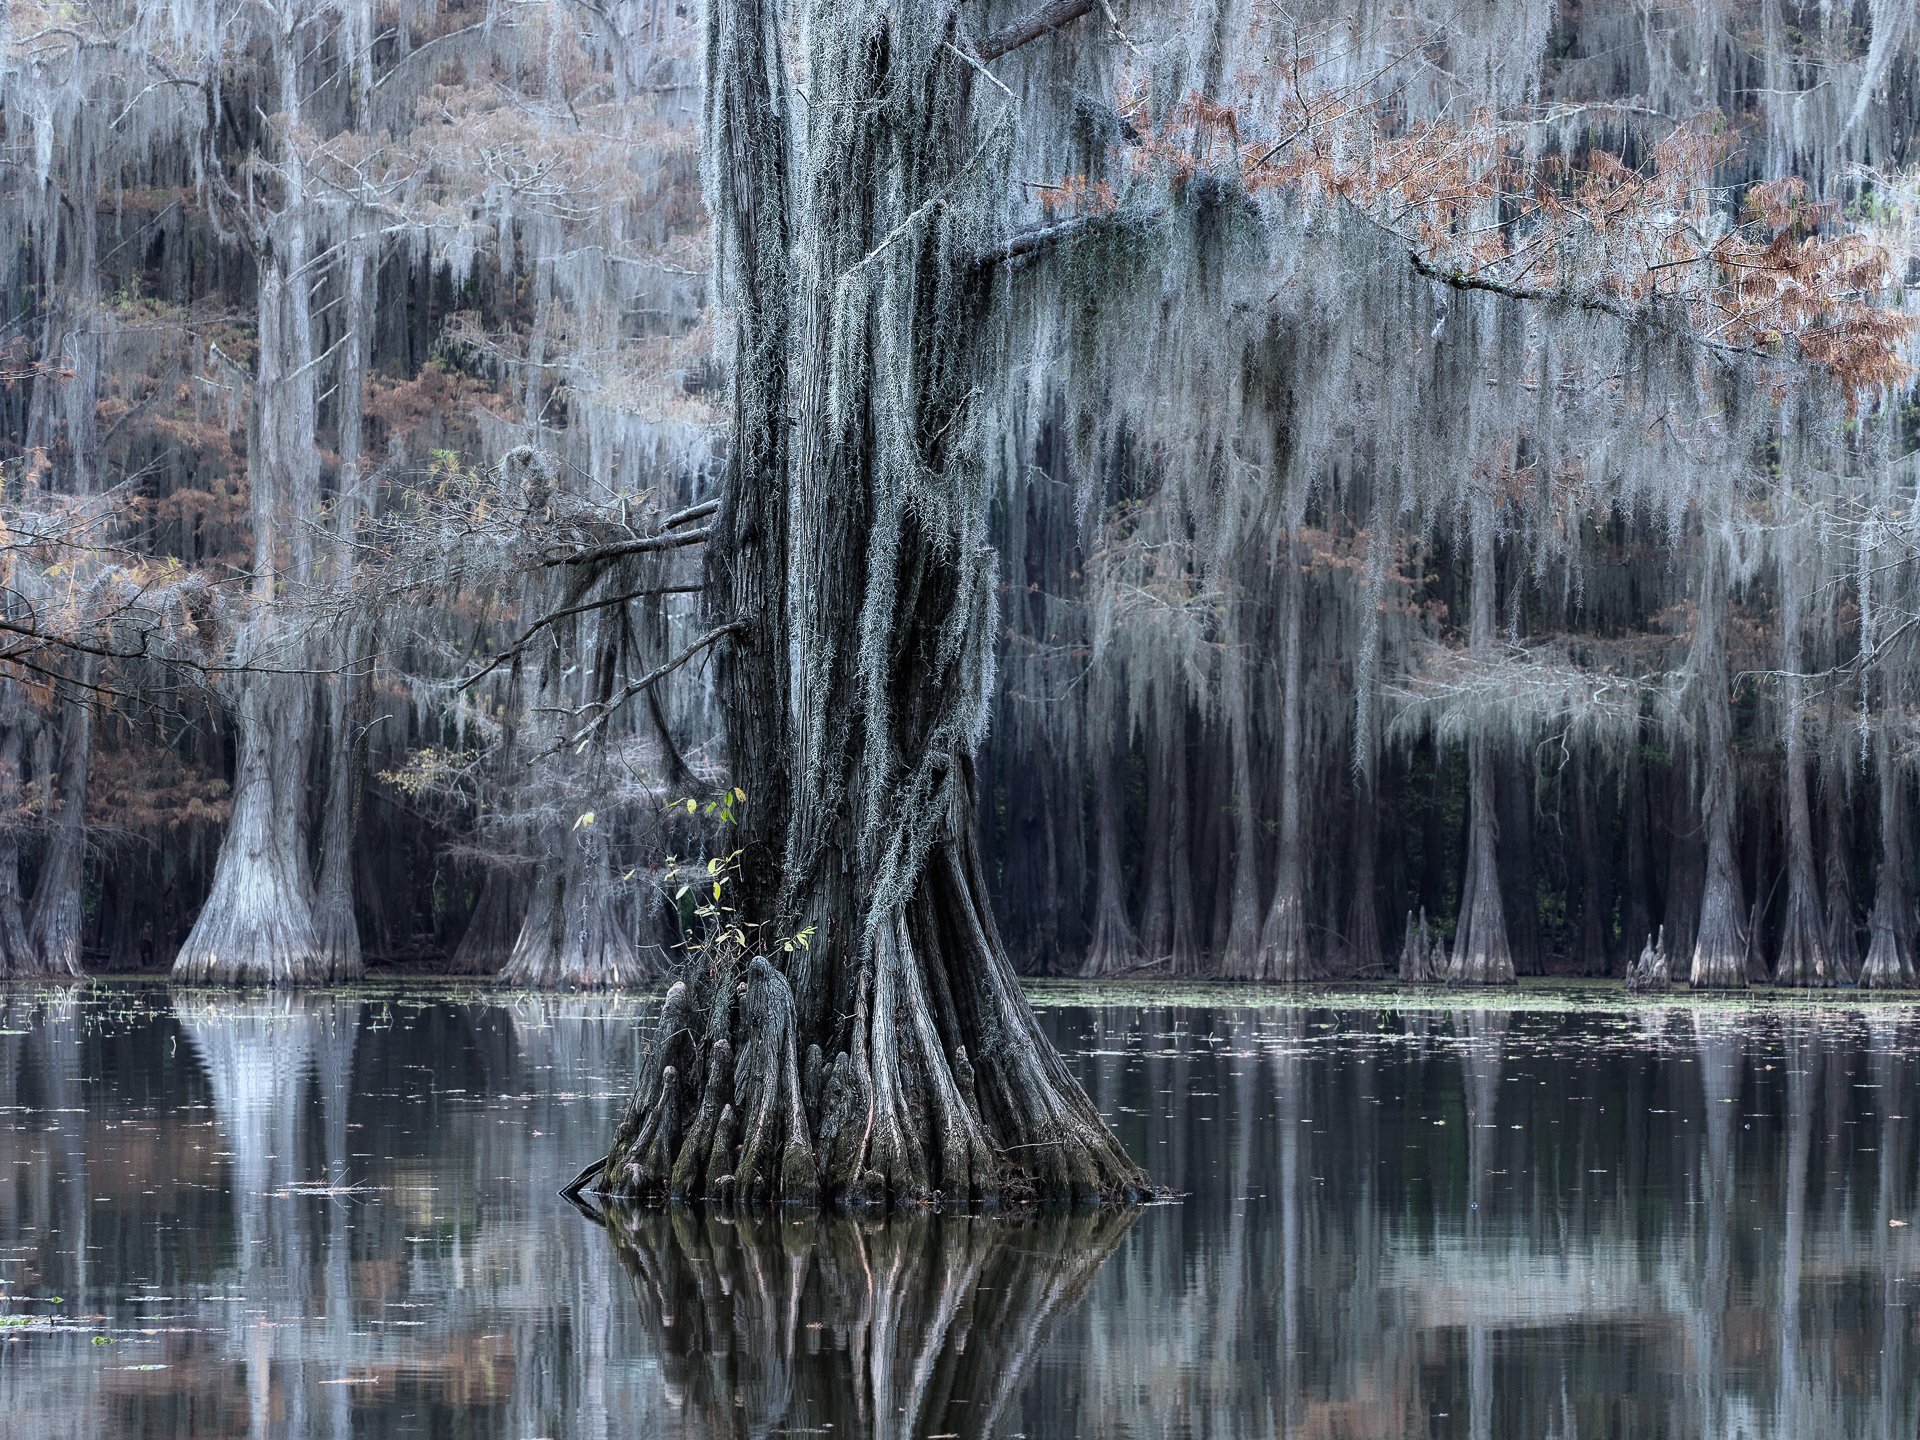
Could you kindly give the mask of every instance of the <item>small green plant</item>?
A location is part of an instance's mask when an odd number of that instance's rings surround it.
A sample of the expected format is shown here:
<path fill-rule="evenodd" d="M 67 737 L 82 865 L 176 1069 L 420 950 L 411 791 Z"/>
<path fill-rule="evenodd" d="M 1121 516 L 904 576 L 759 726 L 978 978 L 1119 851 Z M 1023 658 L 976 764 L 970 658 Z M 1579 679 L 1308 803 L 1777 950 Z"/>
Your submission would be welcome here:
<path fill-rule="evenodd" d="M 670 854 L 667 858 L 667 883 L 675 884 L 672 899 L 679 911 L 683 935 L 682 949 L 712 975 L 752 955 L 779 952 L 786 955 L 809 948 L 815 926 L 787 932 L 772 922 L 745 920 L 728 901 L 728 891 L 738 885 L 744 851 L 736 847 L 722 854 L 683 863 Z M 738 826 L 747 797 L 744 790 L 733 787 L 705 803 L 694 798 L 672 801 L 668 809 L 716 821 L 730 832 Z"/>

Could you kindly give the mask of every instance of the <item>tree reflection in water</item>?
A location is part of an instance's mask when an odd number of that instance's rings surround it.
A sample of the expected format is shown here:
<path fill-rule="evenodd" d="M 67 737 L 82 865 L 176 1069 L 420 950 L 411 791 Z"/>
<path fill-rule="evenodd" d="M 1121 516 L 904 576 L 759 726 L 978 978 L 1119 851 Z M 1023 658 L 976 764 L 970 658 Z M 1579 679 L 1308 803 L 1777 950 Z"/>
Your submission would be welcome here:
<path fill-rule="evenodd" d="M 612 1247 L 626 1271 L 641 1318 L 687 1434 L 756 1436 L 780 1429 L 878 1437 L 999 1434 L 1004 1412 L 1028 1381 L 1034 1360 L 1057 1316 L 1080 1300 L 1140 1212 L 1105 1210 L 1028 1216 L 908 1214 L 866 1218 L 842 1214 L 721 1216 L 680 1209 L 665 1213 L 614 1208 L 603 1215 Z"/>

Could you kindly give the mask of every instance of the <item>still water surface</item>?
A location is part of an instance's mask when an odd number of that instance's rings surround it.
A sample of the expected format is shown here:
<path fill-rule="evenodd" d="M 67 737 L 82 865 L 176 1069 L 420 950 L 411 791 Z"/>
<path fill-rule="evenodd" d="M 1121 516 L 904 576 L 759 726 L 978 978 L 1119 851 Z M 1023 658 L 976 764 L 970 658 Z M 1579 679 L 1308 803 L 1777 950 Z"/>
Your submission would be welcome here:
<path fill-rule="evenodd" d="M 1314 1009 L 1236 989 L 1182 1003 L 1092 1004 L 1050 989 L 1042 1020 L 1135 1154 L 1186 1197 L 1142 1212 L 1035 1219 L 760 1220 L 617 1214 L 604 1230 L 569 1209 L 553 1190 L 600 1149 L 630 1080 L 642 1000 L 498 997 L 441 990 L 239 997 L 120 985 L 0 993 L 0 1436 L 902 1436 L 1699 1437 L 1913 1437 L 1920 1426 L 1919 1012 L 1896 1007 L 1402 1008 L 1388 996 Z"/>

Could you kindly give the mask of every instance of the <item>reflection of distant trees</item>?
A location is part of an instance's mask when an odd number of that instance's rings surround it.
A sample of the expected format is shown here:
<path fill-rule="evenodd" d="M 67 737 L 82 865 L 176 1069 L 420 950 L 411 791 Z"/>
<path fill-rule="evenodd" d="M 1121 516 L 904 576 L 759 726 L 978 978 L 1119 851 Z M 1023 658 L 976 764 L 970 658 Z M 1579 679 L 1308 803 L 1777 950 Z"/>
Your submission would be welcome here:
<path fill-rule="evenodd" d="M 819 1429 L 832 1435 L 886 1437 L 998 1435 L 1008 1403 L 1032 1377 L 1033 1363 L 1055 1318 L 1085 1295 L 1096 1273 L 1135 1221 L 1135 1211 L 1101 1211 L 1027 1217 L 912 1214 L 866 1219 L 840 1215 L 718 1217 L 682 1209 L 666 1214 L 615 1209 L 605 1217 L 613 1248 L 628 1273 L 646 1337 L 665 1371 L 674 1420 L 654 1416 L 652 1428 L 703 1436 L 750 1436 Z M 1083 1433 L 1083 1417 L 1055 1404 L 1041 1434 Z"/>
<path fill-rule="evenodd" d="M 1914 1435 L 1920 1398 L 1903 1367 L 1914 1346 L 1907 1290 L 1920 1284 L 1920 1241 L 1888 1220 L 1915 1218 L 1916 1025 L 1906 1012 L 1821 1007 L 1780 1012 L 1703 1008 L 1602 1015 L 1479 1008 L 1329 1013 L 1295 1008 L 1150 1009 L 1130 1022 L 1130 1065 L 1098 1091 L 1102 1108 L 1156 1114 L 1140 1150 L 1150 1161 L 1184 1147 L 1190 1194 L 1179 1207 L 1150 1211 L 1049 1346 L 1063 1364 L 1093 1353 L 1075 1432 L 1310 1437 L 1539 1435 L 1684 1437 Z M 1038 1416 L 1017 1411 L 1011 1428 L 1044 1433 Z"/>

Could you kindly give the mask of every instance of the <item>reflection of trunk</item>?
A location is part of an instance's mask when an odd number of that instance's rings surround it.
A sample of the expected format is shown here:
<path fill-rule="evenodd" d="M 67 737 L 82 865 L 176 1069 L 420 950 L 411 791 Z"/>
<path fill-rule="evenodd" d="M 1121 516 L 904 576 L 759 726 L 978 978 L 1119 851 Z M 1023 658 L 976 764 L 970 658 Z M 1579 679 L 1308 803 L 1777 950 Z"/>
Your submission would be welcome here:
<path fill-rule="evenodd" d="M 1128 917 L 1122 855 L 1122 812 L 1125 801 L 1125 743 L 1118 737 L 1108 749 L 1103 773 L 1096 774 L 1094 785 L 1096 845 L 1096 896 L 1091 941 L 1079 973 L 1088 977 L 1115 974 L 1136 968 L 1141 961 L 1141 946 Z"/>
<path fill-rule="evenodd" d="M 1289 535 L 1285 582 L 1279 787 L 1280 803 L 1279 849 L 1276 888 L 1262 928 L 1255 978 L 1285 982 L 1311 979 L 1313 970 L 1305 921 L 1305 872 L 1302 811 L 1302 627 L 1305 589 L 1297 524 Z"/>
<path fill-rule="evenodd" d="M 1718 537 L 1709 532 L 1703 539 L 1705 556 L 1699 610 L 1688 664 L 1704 723 L 1700 808 L 1707 840 L 1706 870 L 1691 961 L 1690 982 L 1694 987 L 1743 987 L 1746 983 L 1747 939 L 1734 833 L 1736 795 L 1724 643 L 1726 592 L 1725 562 Z"/>
<path fill-rule="evenodd" d="M 1256 978 L 1260 927 L 1258 868 L 1258 832 L 1252 764 L 1251 709 L 1248 691 L 1247 659 L 1237 625 L 1224 655 L 1227 720 L 1230 735 L 1232 784 L 1231 803 L 1234 826 L 1230 905 L 1227 931 L 1217 965 L 1218 973 L 1229 978 Z"/>
<path fill-rule="evenodd" d="M 742 702 L 724 707 L 735 783 L 784 820 L 771 905 L 744 901 L 746 921 L 810 930 L 810 945 L 769 959 L 731 951 L 674 989 L 600 1179 L 620 1192 L 656 1199 L 669 1192 L 810 1205 L 824 1199 L 1136 1197 L 1144 1180 L 1040 1029 L 992 920 L 977 842 L 974 758 L 989 712 L 998 567 L 987 539 L 991 491 L 974 413 L 974 347 L 983 337 L 977 227 L 955 213 L 970 210 L 969 66 L 956 46 L 924 42 L 963 25 L 956 0 L 931 7 L 855 3 L 822 9 L 806 34 L 809 83 L 835 102 L 802 108 L 805 143 L 789 133 L 779 31 L 771 8 L 727 0 L 708 9 L 709 193 L 736 335 L 732 434 L 715 540 L 730 562 L 712 596 L 751 602 L 727 622 L 747 627 L 730 665 Z M 750 520 L 763 547 L 744 560 L 736 538 Z M 780 230 L 808 237 L 796 254 Z"/>
<path fill-rule="evenodd" d="M 1910 886 L 1907 795 L 1905 777 L 1893 760 L 1891 744 L 1884 723 L 1874 737 L 1881 839 L 1881 855 L 1870 922 L 1871 939 L 1858 981 L 1865 988 L 1905 988 L 1917 983 L 1913 944 L 1915 917 Z"/>
<path fill-rule="evenodd" d="M 1468 742 L 1469 780 L 1469 829 L 1466 870 L 1448 980 L 1457 983 L 1495 984 L 1512 983 L 1515 971 L 1508 942 L 1498 862 L 1494 780 L 1496 757 L 1492 739 L 1478 732 Z M 1496 597 L 1493 524 L 1490 501 L 1476 497 L 1470 517 L 1472 540 L 1472 590 L 1471 645 L 1476 658 L 1491 658 Z"/>
<path fill-rule="evenodd" d="M 678 1416 L 658 1427 L 686 1433 L 760 1435 L 826 1427 L 829 1434 L 898 1437 L 1001 1434 L 1013 1424 L 1036 1357 L 1059 1315 L 1079 1302 L 1134 1220 L 1132 1213 L 1105 1211 L 1024 1220 L 913 1214 L 873 1224 L 836 1216 L 795 1223 L 772 1218 L 725 1224 L 682 1211 L 657 1216 L 614 1210 L 607 1231 L 631 1282 L 644 1337 L 662 1357 Z M 837 1338 L 824 1350 L 815 1338 L 819 1331 Z"/>
<path fill-rule="evenodd" d="M 1777 984 L 1796 986 L 1829 986 L 1835 982 L 1832 962 L 1826 951 L 1825 930 L 1814 855 L 1810 801 L 1803 740 L 1804 685 L 1801 679 L 1800 599 L 1797 579 L 1785 566 L 1781 578 L 1781 621 L 1785 700 L 1785 757 L 1787 800 L 1787 895 L 1774 977 Z"/>
<path fill-rule="evenodd" d="M 1730 1429 L 1722 1412 L 1726 1401 L 1726 1319 L 1731 1300 L 1731 1251 L 1730 1230 L 1735 1194 L 1733 1131 L 1743 1063 L 1740 1033 L 1717 1017 L 1696 1010 L 1692 1019 L 1703 1091 L 1703 1118 L 1707 1141 L 1703 1150 L 1695 1200 L 1706 1229 L 1705 1262 L 1700 1272 L 1701 1292 L 1691 1312 L 1693 1334 L 1688 1338 L 1702 1409 L 1695 1432 L 1703 1436 L 1727 1434 Z"/>
<path fill-rule="evenodd" d="M 1777 1311 L 1778 1342 L 1775 1407 L 1772 1422 L 1778 1435 L 1806 1435 L 1816 1432 L 1815 1417 L 1803 1412 L 1804 1388 L 1802 1384 L 1801 1295 L 1806 1243 L 1806 1197 L 1812 1153 L 1813 1103 L 1816 1068 L 1821 1061 L 1806 1016 L 1788 1016 L 1784 1050 L 1787 1081 L 1788 1143 L 1786 1155 L 1784 1225 L 1781 1241 L 1782 1260 Z"/>
<path fill-rule="evenodd" d="M 92 699 L 75 698 L 66 700 L 53 821 L 27 923 L 29 952 L 33 958 L 33 974 L 78 976 L 82 972 L 81 953 L 82 891 L 86 842 L 85 801 L 93 743 Z"/>

